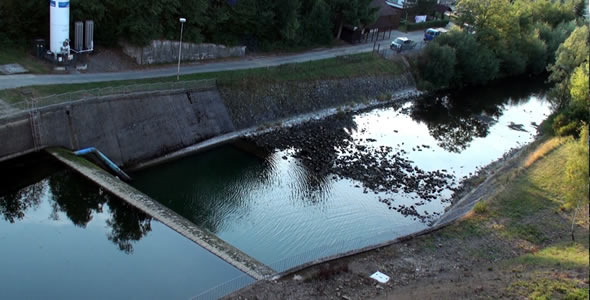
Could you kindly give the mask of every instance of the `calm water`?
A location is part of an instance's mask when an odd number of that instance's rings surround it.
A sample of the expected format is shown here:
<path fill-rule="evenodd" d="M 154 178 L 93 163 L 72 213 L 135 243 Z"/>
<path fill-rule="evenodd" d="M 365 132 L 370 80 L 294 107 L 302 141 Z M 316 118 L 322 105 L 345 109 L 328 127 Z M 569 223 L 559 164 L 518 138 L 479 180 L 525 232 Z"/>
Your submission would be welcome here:
<path fill-rule="evenodd" d="M 292 266 L 314 258 L 387 240 L 426 228 L 429 224 L 411 215 L 405 215 L 391 208 L 379 199 L 387 199 L 396 206 L 414 206 L 418 214 L 431 216 L 444 211 L 455 187 L 467 176 L 500 157 L 510 149 L 531 142 L 536 132 L 535 123 L 539 124 L 550 112 L 549 104 L 544 100 L 544 86 L 522 82 L 492 86 L 488 88 L 447 95 L 443 94 L 399 107 L 386 107 L 352 115 L 340 116 L 337 123 L 332 119 L 312 125 L 338 132 L 333 140 L 324 135 L 309 135 L 312 142 L 328 146 L 316 151 L 303 150 L 296 143 L 268 151 L 245 151 L 231 146 L 227 146 L 133 174 L 135 186 L 177 212 L 261 261 L 277 268 Z M 433 193 L 433 199 L 424 199 L 418 190 L 397 189 L 393 190 L 374 189 L 375 184 L 362 172 L 348 176 L 324 171 L 343 161 L 353 165 L 358 149 L 379 149 L 389 146 L 387 153 L 371 158 L 375 160 L 401 159 L 412 167 L 427 172 L 444 170 L 453 177 L 447 180 L 446 187 Z M 326 165 L 325 156 L 333 160 Z M 406 171 L 399 171 L 399 176 L 405 176 Z"/>
<path fill-rule="evenodd" d="M 211 287 L 243 274 L 207 251 L 158 222 L 69 171 L 63 169 L 51 161 L 34 159 L 35 170 L 28 168 L 8 168 L 3 164 L 3 183 L 0 189 L 0 299 L 187 299 Z M 9 176 L 5 171 L 18 172 L 22 173 Z M 23 182 L 19 178 L 29 178 Z"/>

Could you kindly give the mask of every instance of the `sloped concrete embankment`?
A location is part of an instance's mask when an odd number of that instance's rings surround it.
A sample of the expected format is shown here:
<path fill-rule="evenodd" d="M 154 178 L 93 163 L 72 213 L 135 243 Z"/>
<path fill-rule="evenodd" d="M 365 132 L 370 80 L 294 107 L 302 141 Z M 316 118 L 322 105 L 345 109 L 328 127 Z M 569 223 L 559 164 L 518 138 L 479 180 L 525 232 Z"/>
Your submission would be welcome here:
<path fill-rule="evenodd" d="M 391 95 L 401 90 L 416 87 L 411 73 L 405 73 L 397 76 L 377 76 L 342 79 L 307 81 L 290 81 L 278 83 L 255 85 L 256 86 L 244 85 L 229 86 L 221 85 L 219 88 L 229 111 L 234 124 L 237 129 L 243 129 L 248 127 L 261 125 L 270 122 L 346 104 L 357 103 L 374 99 L 390 100 Z"/>
<path fill-rule="evenodd" d="M 233 124 L 217 90 L 213 87 L 206 90 L 180 90 L 136 93 L 127 95 L 108 96 L 40 108 L 35 115 L 38 132 L 38 143 L 43 147 L 62 147 L 70 149 L 78 149 L 88 147 L 96 147 L 118 164 L 127 165 L 159 156 L 169 152 L 189 146 L 203 140 L 234 130 Z M 35 150 L 35 144 L 33 138 L 31 117 L 27 112 L 0 120 L 0 158 L 11 158 Z"/>
<path fill-rule="evenodd" d="M 414 88 L 414 81 L 410 73 L 397 76 L 388 76 L 309 81 L 297 81 L 267 84 L 262 83 L 255 86 L 223 85 L 217 89 L 215 85 L 201 90 L 171 90 L 99 97 L 40 108 L 35 112 L 34 117 L 25 112 L 0 119 L 0 161 L 13 158 L 44 147 L 61 147 L 72 149 L 96 147 L 118 164 L 128 167 L 160 157 L 167 154 L 236 130 L 250 128 L 298 116 L 353 103 L 367 103 L 374 99 L 391 100 L 391 96 L 400 91 Z M 37 125 L 38 136 L 34 139 L 33 123 Z M 219 140 L 209 146 L 224 142 L 224 138 Z"/>

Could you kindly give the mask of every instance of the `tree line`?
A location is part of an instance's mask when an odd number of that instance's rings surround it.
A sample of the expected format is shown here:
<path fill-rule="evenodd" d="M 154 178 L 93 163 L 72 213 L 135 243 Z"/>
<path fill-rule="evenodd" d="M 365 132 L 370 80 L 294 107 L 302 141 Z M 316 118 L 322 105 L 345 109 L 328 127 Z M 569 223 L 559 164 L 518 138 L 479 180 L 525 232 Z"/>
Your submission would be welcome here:
<path fill-rule="evenodd" d="M 523 74 L 537 74 L 545 71 L 548 65 L 554 64 L 557 50 L 578 25 L 576 18 L 582 18 L 585 2 L 577 0 L 459 0 L 456 11 L 458 17 L 456 22 L 461 28 L 440 36 L 426 47 L 420 62 L 420 67 L 423 78 L 431 88 L 453 88 L 469 85 L 482 85 L 493 79 Z"/>
<path fill-rule="evenodd" d="M 359 27 L 363 24 L 370 24 L 376 20 L 377 9 L 371 6 L 371 0 L 171 0 L 154 0 L 150 1 L 132 0 L 70 0 L 71 22 L 82 20 L 95 20 L 95 40 L 102 45 L 114 45 L 123 40 L 138 45 L 143 45 L 154 39 L 178 39 L 180 28 L 179 17 L 187 18 L 182 39 L 192 42 L 209 42 L 230 45 L 247 45 L 251 49 L 265 49 L 285 47 L 303 47 L 322 44 L 329 44 L 341 30 L 344 23 Z M 48 38 L 49 8 L 48 1 L 30 0 L 1 0 L 0 5 L 0 42 L 23 43 L 35 38 Z"/>
<path fill-rule="evenodd" d="M 590 37 L 585 1 L 575 0 L 460 0 L 457 6 L 458 22 L 463 27 L 440 36 L 427 46 L 418 60 L 419 70 L 425 86 L 430 89 L 455 88 L 470 85 L 483 85 L 492 80 L 504 77 L 526 74 L 548 73 L 548 82 L 554 84 L 548 94 L 548 100 L 553 104 L 554 112 L 547 121 L 556 136 L 573 136 L 579 140 L 572 147 L 566 165 L 566 207 L 576 207 L 588 203 L 589 157 L 588 141 L 589 137 L 588 123 L 590 119 L 589 70 Z"/>
<path fill-rule="evenodd" d="M 426 47 L 418 62 L 421 76 L 426 88 L 434 89 L 443 88 L 456 88 L 464 86 L 483 85 L 494 79 L 525 74 L 549 73 L 549 81 L 554 84 L 549 94 L 549 98 L 558 113 L 554 116 L 553 127 L 557 135 L 577 135 L 583 123 L 589 123 L 588 71 L 589 35 L 587 20 L 584 15 L 585 3 L 579 0 L 460 0 L 457 6 L 459 16 L 457 24 L 462 24 L 462 28 L 453 30 L 440 36 Z"/>

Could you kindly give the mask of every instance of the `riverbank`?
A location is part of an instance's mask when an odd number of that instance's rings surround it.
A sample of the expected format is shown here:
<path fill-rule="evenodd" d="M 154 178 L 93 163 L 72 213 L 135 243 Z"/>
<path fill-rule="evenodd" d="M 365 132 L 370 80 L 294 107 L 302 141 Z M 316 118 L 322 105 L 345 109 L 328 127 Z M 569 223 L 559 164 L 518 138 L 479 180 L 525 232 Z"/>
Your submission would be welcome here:
<path fill-rule="evenodd" d="M 245 61 L 243 66 L 237 67 L 233 70 L 208 72 L 202 72 L 180 76 L 181 82 L 208 79 L 216 79 L 221 88 L 251 89 L 279 83 L 302 82 L 325 80 L 351 79 L 360 77 L 393 76 L 408 72 L 407 68 L 401 60 L 387 60 L 371 53 L 345 55 L 336 57 L 310 61 L 280 64 L 269 67 L 255 67 L 262 64 Z M 64 78 L 59 79 L 60 84 L 34 85 L 25 87 L 0 90 L 0 99 L 9 104 L 13 105 L 28 99 L 63 94 L 63 102 L 80 99 L 72 99 L 72 94 L 65 94 L 76 92 L 82 96 L 91 96 L 97 93 L 107 96 L 110 89 L 116 93 L 134 86 L 144 85 L 144 89 L 151 84 L 156 85 L 160 84 L 165 88 L 167 83 L 178 83 L 176 76 L 168 77 L 163 75 L 160 77 L 129 80 L 120 80 L 112 79 L 108 81 L 80 83 Z M 110 78 L 117 74 L 104 73 L 100 78 Z M 67 81 L 71 84 L 62 84 Z M 54 100 L 51 104 L 57 104 Z"/>
<path fill-rule="evenodd" d="M 571 242 L 569 231 L 571 213 L 561 210 L 563 190 L 564 165 L 568 155 L 570 144 L 563 144 L 527 168 L 529 157 L 538 156 L 537 147 L 542 147 L 542 140 L 528 146 L 519 156 L 510 161 L 515 166 L 500 175 L 501 188 L 487 194 L 471 213 L 460 222 L 435 232 L 379 249 L 308 268 L 276 281 L 263 281 L 226 297 L 230 299 L 258 298 L 375 299 L 486 298 L 555 297 L 561 298 L 569 296 L 573 299 L 588 299 L 588 209 L 582 214 L 576 227 L 576 242 Z M 368 277 L 376 271 L 380 271 L 391 276 L 391 280 L 383 285 Z"/>
<path fill-rule="evenodd" d="M 385 102 L 401 91 L 414 88 L 413 78 L 401 61 L 386 60 L 377 55 L 367 54 L 268 68 L 194 75 L 198 77 L 213 77 L 218 79 L 162 83 L 83 91 L 41 99 L 34 104 L 34 114 L 27 114 L 26 109 L 33 106 L 21 102 L 6 104 L 6 109 L 0 109 L 0 131 L 0 135 L 16 142 L 0 147 L 0 159 L 8 159 L 43 147 L 63 147 L 74 149 L 91 146 L 98 148 L 117 163 L 127 167 L 153 159 L 235 130 L 263 126 L 298 115 L 307 114 L 330 108 L 336 108 L 351 104 L 366 103 L 376 99 Z M 56 88 L 64 90 L 75 90 L 92 84 L 30 87 L 29 95 L 42 94 Z M 24 97 L 23 90 L 4 90 L 12 101 Z M 118 145 L 123 145 L 129 149 L 117 149 Z M 140 137 L 140 142 L 133 141 L 132 137 Z M 202 82 L 214 83 L 203 87 Z M 33 129 L 41 133 L 35 136 Z M 56 134 L 56 128 L 62 130 Z M 146 90 L 152 92 L 136 92 Z M 115 141 L 115 137 L 123 142 Z"/>

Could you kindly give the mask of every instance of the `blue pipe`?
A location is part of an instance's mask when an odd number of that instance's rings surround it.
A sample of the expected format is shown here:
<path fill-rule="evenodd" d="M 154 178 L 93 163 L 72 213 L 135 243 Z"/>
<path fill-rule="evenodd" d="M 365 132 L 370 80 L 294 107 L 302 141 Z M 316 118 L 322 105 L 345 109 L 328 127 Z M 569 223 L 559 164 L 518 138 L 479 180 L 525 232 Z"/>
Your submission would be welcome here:
<path fill-rule="evenodd" d="M 82 149 L 74 152 L 75 155 L 80 156 L 85 155 L 90 153 L 94 153 L 97 154 L 100 159 L 105 163 L 116 173 L 122 178 L 127 181 L 129 181 L 132 179 L 113 162 L 105 155 L 97 149 L 93 147 L 89 147 L 89 148 Z"/>

